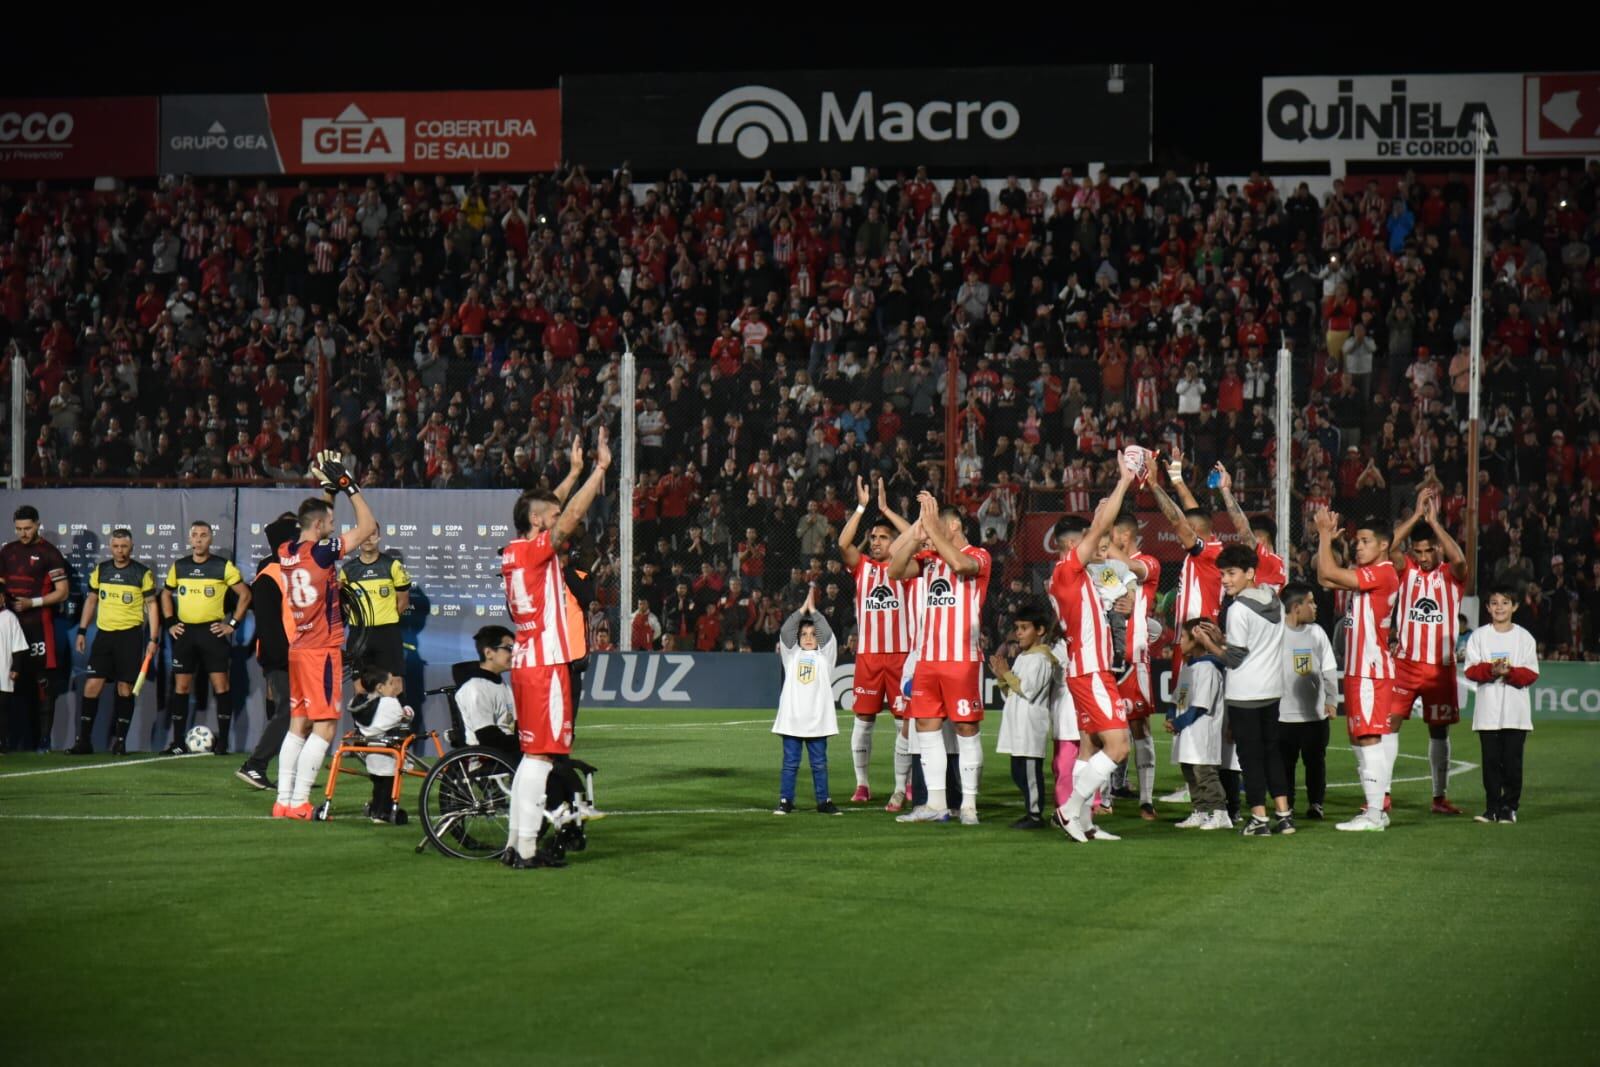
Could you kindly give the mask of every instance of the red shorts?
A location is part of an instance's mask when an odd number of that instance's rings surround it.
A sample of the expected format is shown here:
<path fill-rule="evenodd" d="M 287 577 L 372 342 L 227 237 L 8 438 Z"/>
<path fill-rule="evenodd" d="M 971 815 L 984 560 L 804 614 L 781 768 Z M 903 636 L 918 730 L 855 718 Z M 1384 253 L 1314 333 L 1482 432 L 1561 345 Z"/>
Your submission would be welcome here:
<path fill-rule="evenodd" d="M 573 737 L 573 706 L 568 667 L 565 663 L 556 665 L 513 668 L 510 672 L 510 685 L 516 713 L 519 745 L 523 753 L 533 755 L 570 754 Z"/>
<path fill-rule="evenodd" d="M 907 653 L 860 654 L 854 664 L 854 714 L 861 716 L 874 716 L 887 707 L 897 719 L 905 713 L 906 700 L 901 688 L 901 676 Z"/>
<path fill-rule="evenodd" d="M 1368 736 L 1383 736 L 1392 733 L 1389 717 L 1393 701 L 1393 681 L 1389 679 L 1371 679 L 1346 676 L 1343 683 L 1344 704 L 1349 736 L 1353 739 Z"/>
<path fill-rule="evenodd" d="M 1448 725 L 1460 722 L 1460 713 L 1454 664 L 1421 664 L 1395 659 L 1396 674 L 1392 686 L 1392 700 L 1389 710 L 1392 716 L 1408 719 L 1418 698 L 1422 700 L 1422 719 L 1429 725 Z"/>
<path fill-rule="evenodd" d="M 288 668 L 291 717 L 303 717 L 315 721 L 337 720 L 341 717 L 342 653 L 340 649 L 317 649 L 298 651 L 291 648 L 288 654 Z"/>
<path fill-rule="evenodd" d="M 928 662 L 919 660 L 915 668 L 911 695 L 906 712 L 909 717 L 947 719 L 953 722 L 982 722 L 984 713 L 979 686 L 980 663 L 974 662 Z"/>
<path fill-rule="evenodd" d="M 1067 685 L 1075 707 L 1080 732 L 1085 735 L 1128 729 L 1128 719 L 1125 701 L 1110 673 L 1102 671 L 1087 675 L 1067 678 Z"/>
<path fill-rule="evenodd" d="M 1126 716 L 1127 720 L 1147 719 L 1153 714 L 1154 710 L 1151 694 L 1151 668 L 1149 664 L 1135 663 L 1118 683 L 1117 690 L 1126 701 Z"/>

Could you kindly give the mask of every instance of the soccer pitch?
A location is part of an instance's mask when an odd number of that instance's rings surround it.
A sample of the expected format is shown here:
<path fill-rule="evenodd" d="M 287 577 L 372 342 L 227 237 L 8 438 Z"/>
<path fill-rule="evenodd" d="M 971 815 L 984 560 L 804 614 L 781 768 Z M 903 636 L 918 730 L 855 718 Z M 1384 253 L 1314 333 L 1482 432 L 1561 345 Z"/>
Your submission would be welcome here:
<path fill-rule="evenodd" d="M 581 712 L 576 753 L 597 765 L 601 820 L 567 870 L 518 871 L 414 852 L 421 826 L 375 826 L 358 816 L 366 781 L 341 782 L 340 819 L 321 825 L 267 820 L 272 798 L 234 780 L 235 756 L 167 759 L 9 755 L 0 760 L 5 1040 L 9 1063 L 421 1062 L 744 1063 L 1502 1063 L 1532 1054 L 1551 1063 L 1594 1062 L 1600 1043 L 1600 826 L 1592 815 L 1600 731 L 1580 724 L 1541 725 L 1529 741 L 1523 822 L 1503 827 L 1429 815 L 1425 730 L 1413 722 L 1404 733 L 1391 832 L 1341 835 L 1326 821 L 1285 840 L 1174 830 L 1178 807 L 1147 825 L 1127 803 L 1103 823 L 1126 838 L 1119 844 L 1072 845 L 1054 831 L 1010 831 L 1021 807 L 1004 757 L 988 753 L 980 825 L 897 826 L 881 806 L 892 777 L 889 719 L 874 737 L 875 804 L 834 819 L 813 813 L 808 769 L 802 765 L 796 815 L 773 818 L 780 758 L 769 712 Z M 1336 723 L 1329 815 L 1345 817 L 1359 805 L 1353 762 Z M 1481 797 L 1475 737 L 1457 729 L 1452 796 L 1469 811 Z M 844 806 L 853 786 L 846 716 L 829 746 L 834 796 Z M 1179 784 L 1161 738 L 1158 793 Z"/>

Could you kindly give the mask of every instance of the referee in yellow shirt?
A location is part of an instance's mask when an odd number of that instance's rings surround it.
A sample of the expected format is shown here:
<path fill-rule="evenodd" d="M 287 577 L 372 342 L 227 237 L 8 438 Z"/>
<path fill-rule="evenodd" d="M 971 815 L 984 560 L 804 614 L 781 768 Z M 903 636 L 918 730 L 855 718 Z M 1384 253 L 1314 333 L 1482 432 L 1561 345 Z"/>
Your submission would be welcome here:
<path fill-rule="evenodd" d="M 405 661 L 401 619 L 408 609 L 411 578 L 397 557 L 380 551 L 380 536 L 376 532 L 361 543 L 358 556 L 347 561 L 340 574 L 340 582 L 349 599 L 359 604 L 361 625 L 351 627 L 350 646 L 360 649 L 364 662 L 376 665 L 403 677 L 405 672 Z"/>
<path fill-rule="evenodd" d="M 167 755 L 184 755 L 190 696 L 197 670 L 206 672 L 216 699 L 217 734 L 213 752 L 218 755 L 227 753 L 232 714 L 230 686 L 231 640 L 249 608 L 251 593 L 232 561 L 211 554 L 213 531 L 208 521 L 196 520 L 188 531 L 191 554 L 172 563 L 161 596 L 162 614 L 172 638 L 171 652 L 174 687 L 170 705 L 171 735 Z M 231 614 L 225 610 L 225 598 L 230 591 L 236 597 Z"/>
<path fill-rule="evenodd" d="M 115 684 L 115 717 L 111 753 L 124 754 L 135 706 L 132 689 L 147 651 L 156 649 L 160 634 L 154 577 L 149 567 L 132 558 L 133 542 L 131 530 L 119 527 L 110 534 L 110 559 L 98 563 L 89 574 L 89 595 L 85 598 L 76 640 L 77 652 L 84 653 L 89 625 L 97 622 L 97 632 L 89 653 L 89 667 L 80 707 L 78 736 L 68 754 L 93 754 L 92 734 L 103 689 L 108 678 Z"/>

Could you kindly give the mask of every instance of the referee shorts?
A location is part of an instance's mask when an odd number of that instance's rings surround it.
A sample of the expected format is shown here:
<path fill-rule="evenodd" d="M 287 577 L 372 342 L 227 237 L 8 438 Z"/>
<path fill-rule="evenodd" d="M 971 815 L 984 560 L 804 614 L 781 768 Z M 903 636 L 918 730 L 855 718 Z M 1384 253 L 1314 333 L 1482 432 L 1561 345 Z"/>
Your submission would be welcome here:
<path fill-rule="evenodd" d="M 143 629 L 137 626 L 115 631 L 99 630 L 94 639 L 89 653 L 88 677 L 103 679 L 118 684 L 134 684 L 142 663 L 146 641 Z"/>
<path fill-rule="evenodd" d="M 230 641 L 211 633 L 209 623 L 184 624 L 183 634 L 173 637 L 171 655 L 172 670 L 175 675 L 182 675 L 227 673 L 230 669 Z"/>
<path fill-rule="evenodd" d="M 404 674 L 405 662 L 402 626 L 397 623 L 350 630 L 350 643 L 362 649 L 360 662 L 353 662 L 352 666 L 358 670 L 363 663 L 374 664 L 382 667 L 394 674 Z"/>

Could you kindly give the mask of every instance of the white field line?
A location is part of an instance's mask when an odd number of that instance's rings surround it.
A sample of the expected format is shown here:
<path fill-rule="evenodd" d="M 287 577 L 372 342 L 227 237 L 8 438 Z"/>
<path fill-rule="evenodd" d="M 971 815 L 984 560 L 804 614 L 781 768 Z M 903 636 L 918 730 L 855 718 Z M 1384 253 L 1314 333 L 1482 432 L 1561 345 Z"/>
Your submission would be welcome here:
<path fill-rule="evenodd" d="M 85 822 L 155 822 L 178 821 L 271 821 L 270 815 L 242 815 L 120 814 L 79 815 L 73 814 L 22 814 L 0 813 L 0 821 Z M 710 808 L 638 810 L 608 810 L 605 818 L 700 815 L 770 815 L 770 809 L 762 807 Z M 348 821 L 356 822 L 365 821 L 357 817 L 342 819 L 335 815 L 334 822 Z M 853 812 L 876 810 L 867 808 L 852 808 L 846 810 Z"/>
<path fill-rule="evenodd" d="M 1447 773 L 1447 778 L 1477 769 L 1479 765 L 1465 761 L 1452 760 Z M 1431 781 L 1431 772 L 1429 775 L 1406 777 L 1396 777 L 1391 780 L 1393 784 Z M 1328 783 L 1328 788 L 1351 788 L 1360 787 L 1362 782 L 1354 782 Z M 1427 761 L 1428 756 L 1405 753 L 1396 753 L 1400 758 Z M 1353 752 L 1353 747 L 1345 746 L 1343 750 Z"/>
<path fill-rule="evenodd" d="M 208 751 L 199 753 L 190 753 L 180 756 L 161 756 L 107 763 L 87 764 L 76 764 L 60 767 L 5 773 L 0 775 L 0 779 L 7 779 L 128 767 L 179 759 L 188 759 L 212 755 Z"/>

